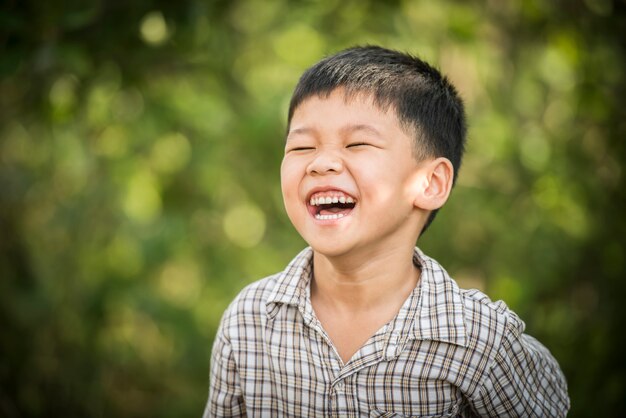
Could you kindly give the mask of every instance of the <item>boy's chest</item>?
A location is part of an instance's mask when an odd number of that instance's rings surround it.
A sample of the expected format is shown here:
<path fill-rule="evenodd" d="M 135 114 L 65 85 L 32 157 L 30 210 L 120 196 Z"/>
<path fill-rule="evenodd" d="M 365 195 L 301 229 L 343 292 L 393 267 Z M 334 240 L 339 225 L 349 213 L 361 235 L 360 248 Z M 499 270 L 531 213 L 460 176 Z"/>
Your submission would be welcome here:
<path fill-rule="evenodd" d="M 326 343 L 334 347 L 342 361 L 343 364 L 348 364 L 351 358 L 389 321 L 386 317 L 379 315 L 375 315 L 357 318 L 346 318 L 320 311 L 317 315 L 319 319 L 319 326 L 328 339 Z"/>
<path fill-rule="evenodd" d="M 350 361 L 344 365 L 337 356 L 337 350 L 327 338 L 316 330 L 303 324 L 297 332 L 275 332 L 283 326 L 274 323 L 263 339 L 263 361 L 255 367 L 241 367 L 248 372 L 242 375 L 242 386 L 247 407 L 258 412 L 272 412 L 273 416 L 403 416 L 437 417 L 464 416 L 465 400 L 462 390 L 454 384 L 454 380 L 457 376 L 443 367 L 450 364 L 450 348 L 437 343 L 411 340 L 394 345 L 395 340 L 384 333 L 378 333 L 366 341 Z"/>

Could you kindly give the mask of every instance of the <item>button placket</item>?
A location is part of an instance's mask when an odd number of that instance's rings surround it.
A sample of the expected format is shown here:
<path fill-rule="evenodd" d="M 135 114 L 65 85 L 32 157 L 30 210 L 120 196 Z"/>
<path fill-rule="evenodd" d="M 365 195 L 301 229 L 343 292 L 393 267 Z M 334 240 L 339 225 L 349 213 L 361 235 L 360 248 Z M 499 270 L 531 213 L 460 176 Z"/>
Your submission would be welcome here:
<path fill-rule="evenodd" d="M 346 416 L 348 405 L 348 401 L 346 391 L 346 384 L 343 378 L 336 380 L 332 384 L 330 390 L 330 395 L 332 411 L 332 416 Z"/>

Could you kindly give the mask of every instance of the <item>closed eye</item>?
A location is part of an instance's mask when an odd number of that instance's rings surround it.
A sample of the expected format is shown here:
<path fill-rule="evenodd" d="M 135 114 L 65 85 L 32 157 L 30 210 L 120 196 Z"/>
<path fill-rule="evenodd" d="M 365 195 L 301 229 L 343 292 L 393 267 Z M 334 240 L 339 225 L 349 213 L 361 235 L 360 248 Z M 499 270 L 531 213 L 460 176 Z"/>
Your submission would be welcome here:
<path fill-rule="evenodd" d="M 370 144 L 362 142 L 355 142 L 357 143 L 352 143 L 348 145 L 347 144 L 347 148 L 351 148 L 355 147 L 366 146 L 370 145 Z"/>
<path fill-rule="evenodd" d="M 313 147 L 293 147 L 295 148 L 291 148 L 286 152 L 297 151 L 304 151 L 316 149 Z"/>

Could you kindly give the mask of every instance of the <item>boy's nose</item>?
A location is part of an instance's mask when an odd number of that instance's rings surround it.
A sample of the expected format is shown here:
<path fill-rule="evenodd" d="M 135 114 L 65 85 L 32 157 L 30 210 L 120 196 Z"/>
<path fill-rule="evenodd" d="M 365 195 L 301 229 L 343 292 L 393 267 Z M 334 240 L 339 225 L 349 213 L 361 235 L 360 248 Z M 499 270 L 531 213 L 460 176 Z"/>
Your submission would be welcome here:
<path fill-rule="evenodd" d="M 310 174 L 317 174 L 317 175 L 333 173 L 340 173 L 343 169 L 343 164 L 341 160 L 338 156 L 333 153 L 321 153 L 317 155 L 307 168 L 307 173 Z"/>

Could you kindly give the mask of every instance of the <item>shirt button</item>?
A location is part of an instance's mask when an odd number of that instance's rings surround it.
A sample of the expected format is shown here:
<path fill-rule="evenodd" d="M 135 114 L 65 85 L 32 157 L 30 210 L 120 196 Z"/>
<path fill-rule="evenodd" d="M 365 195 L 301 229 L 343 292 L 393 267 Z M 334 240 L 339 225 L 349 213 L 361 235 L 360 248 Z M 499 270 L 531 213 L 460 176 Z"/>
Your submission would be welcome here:
<path fill-rule="evenodd" d="M 335 391 L 339 392 L 343 391 L 344 387 L 344 385 L 343 381 L 339 381 L 341 382 L 337 382 L 335 386 Z"/>

